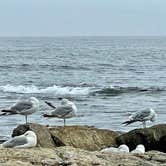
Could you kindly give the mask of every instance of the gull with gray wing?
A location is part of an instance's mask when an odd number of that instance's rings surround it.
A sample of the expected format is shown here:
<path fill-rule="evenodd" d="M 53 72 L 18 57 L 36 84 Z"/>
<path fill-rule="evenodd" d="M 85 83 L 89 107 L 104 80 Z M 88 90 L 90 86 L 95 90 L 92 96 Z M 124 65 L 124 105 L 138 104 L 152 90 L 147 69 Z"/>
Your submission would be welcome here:
<path fill-rule="evenodd" d="M 2 114 L 0 114 L 1 116 L 5 115 L 20 114 L 25 116 L 26 123 L 27 125 L 27 116 L 39 110 L 39 101 L 38 99 L 34 97 L 31 97 L 27 100 L 21 100 L 17 102 L 13 105 L 7 109 L 3 109 L 1 110 Z"/>
<path fill-rule="evenodd" d="M 10 139 L 1 144 L 0 143 L 0 147 L 7 148 L 26 148 L 35 147 L 37 144 L 37 138 L 36 134 L 32 131 L 26 131 L 23 135 L 17 136 Z"/>
<path fill-rule="evenodd" d="M 151 107 L 150 109 L 138 111 L 134 113 L 130 116 L 129 115 L 129 120 L 122 123 L 123 124 L 129 125 L 129 124 L 140 121 L 141 122 L 143 123 L 143 128 L 146 128 L 146 121 L 150 121 L 152 122 L 156 121 L 157 115 L 155 111 L 155 109 L 154 111 Z"/>
<path fill-rule="evenodd" d="M 59 118 L 64 120 L 64 127 L 66 123 L 66 119 L 71 118 L 76 116 L 77 108 L 75 104 L 67 99 L 64 98 L 64 100 L 63 98 L 59 106 L 55 107 L 54 105 L 49 102 L 46 101 L 45 103 L 51 107 L 55 109 L 55 110 L 50 113 L 52 114 L 45 114 L 42 116 L 47 117 L 54 117 Z"/>

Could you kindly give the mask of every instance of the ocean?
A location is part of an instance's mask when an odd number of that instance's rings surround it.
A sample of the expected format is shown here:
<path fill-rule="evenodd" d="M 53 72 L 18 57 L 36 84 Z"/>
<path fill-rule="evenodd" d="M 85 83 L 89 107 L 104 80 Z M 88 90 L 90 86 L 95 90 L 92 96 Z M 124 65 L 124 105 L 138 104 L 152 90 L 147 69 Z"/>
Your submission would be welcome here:
<path fill-rule="evenodd" d="M 21 99 L 26 99 L 31 96 L 37 97 L 40 101 L 40 111 L 33 114 L 28 117 L 29 122 L 47 125 L 63 125 L 63 120 L 54 118 L 50 119 L 42 117 L 43 114 L 52 110 L 43 102 L 46 100 L 52 102 L 56 105 L 60 102 L 57 98 L 64 97 L 74 101 L 78 109 L 77 115 L 79 116 L 67 120 L 67 125 L 86 125 L 106 129 L 122 131 L 129 131 L 129 130 L 142 127 L 141 123 L 136 123 L 126 127 L 121 123 L 127 120 L 129 115 L 135 111 L 152 108 L 158 113 L 158 120 L 154 123 L 148 123 L 148 127 L 159 123 L 165 123 L 166 116 L 165 112 L 166 106 L 166 37 L 0 37 L 0 108 L 8 107 Z M 0 116 L 0 136 L 10 136 L 13 130 L 17 125 L 26 123 L 24 116 L 18 115 L 13 115 L 9 116 Z"/>

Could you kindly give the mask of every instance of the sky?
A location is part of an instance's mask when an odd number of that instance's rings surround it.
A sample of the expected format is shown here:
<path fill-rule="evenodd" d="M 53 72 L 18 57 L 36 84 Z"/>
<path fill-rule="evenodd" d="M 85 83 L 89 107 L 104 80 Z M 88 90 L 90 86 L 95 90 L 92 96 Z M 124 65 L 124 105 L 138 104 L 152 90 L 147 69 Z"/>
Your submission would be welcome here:
<path fill-rule="evenodd" d="M 0 36 L 166 36 L 166 0 L 0 0 Z"/>

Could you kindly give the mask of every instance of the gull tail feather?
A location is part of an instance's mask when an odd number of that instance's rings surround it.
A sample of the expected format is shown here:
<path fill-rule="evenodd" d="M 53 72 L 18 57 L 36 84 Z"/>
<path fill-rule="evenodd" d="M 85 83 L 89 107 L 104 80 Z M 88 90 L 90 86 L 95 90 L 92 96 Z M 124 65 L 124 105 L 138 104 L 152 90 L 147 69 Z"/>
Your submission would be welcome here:
<path fill-rule="evenodd" d="M 11 109 L 3 109 L 1 110 L 0 111 L 0 112 L 4 112 L 8 113 L 12 111 Z"/>
<path fill-rule="evenodd" d="M 0 110 L 0 112 L 2 112 L 2 114 L 0 114 L 0 116 L 7 115 L 16 114 L 16 111 L 14 111 L 10 109 L 4 109 Z"/>
<path fill-rule="evenodd" d="M 121 124 L 125 124 L 125 126 L 129 126 L 128 125 L 135 122 L 135 120 L 129 120 L 124 122 Z"/>
<path fill-rule="evenodd" d="M 55 109 L 56 107 L 51 103 L 47 101 L 45 101 L 46 104 L 51 107 Z"/>
<path fill-rule="evenodd" d="M 44 117 L 53 117 L 62 118 L 66 118 L 64 117 L 72 111 L 69 111 L 61 115 L 58 115 L 46 114 L 41 115 Z"/>
<path fill-rule="evenodd" d="M 9 114 L 7 113 L 4 113 L 0 114 L 0 116 L 4 116 Z"/>
<path fill-rule="evenodd" d="M 46 117 L 59 117 L 56 115 L 44 114 L 41 116 Z"/>

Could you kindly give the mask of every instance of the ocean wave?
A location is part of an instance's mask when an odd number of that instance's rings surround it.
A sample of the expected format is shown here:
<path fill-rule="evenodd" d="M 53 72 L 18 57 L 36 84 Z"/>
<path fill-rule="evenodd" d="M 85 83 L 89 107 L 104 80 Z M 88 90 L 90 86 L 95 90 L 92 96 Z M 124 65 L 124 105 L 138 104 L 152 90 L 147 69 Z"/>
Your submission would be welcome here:
<path fill-rule="evenodd" d="M 16 86 L 8 84 L 9 85 L 1 86 L 0 87 L 0 91 L 14 93 L 24 93 L 28 94 L 33 93 L 41 93 L 45 94 L 50 93 L 62 95 L 66 94 L 73 95 L 87 95 L 89 92 L 89 87 L 74 87 L 64 86 L 66 87 L 54 85 L 49 87 L 44 88 L 40 88 L 36 86 L 32 85 L 33 86 L 24 86 L 20 85 Z"/>
<path fill-rule="evenodd" d="M 123 87 L 117 86 L 107 87 L 91 86 L 87 84 L 74 85 L 70 84 L 72 85 L 59 86 L 55 85 L 43 88 L 40 88 L 34 85 L 29 86 L 25 86 L 21 85 L 16 86 L 8 84 L 9 85 L 0 86 L 0 91 L 5 92 L 13 93 L 38 94 L 46 94 L 65 95 L 94 95 L 111 96 L 115 96 L 120 95 L 124 93 L 158 93 L 166 90 L 165 88 L 153 87 L 146 88 L 134 87 Z"/>
<path fill-rule="evenodd" d="M 93 96 L 94 95 L 101 95 L 110 96 L 114 96 L 119 95 L 125 93 L 137 93 L 141 92 L 154 93 L 165 91 L 165 88 L 153 87 L 146 88 L 134 87 L 125 87 L 115 86 L 113 87 L 109 87 L 103 88 L 99 90 L 97 90 L 93 92 L 91 92 Z"/>

